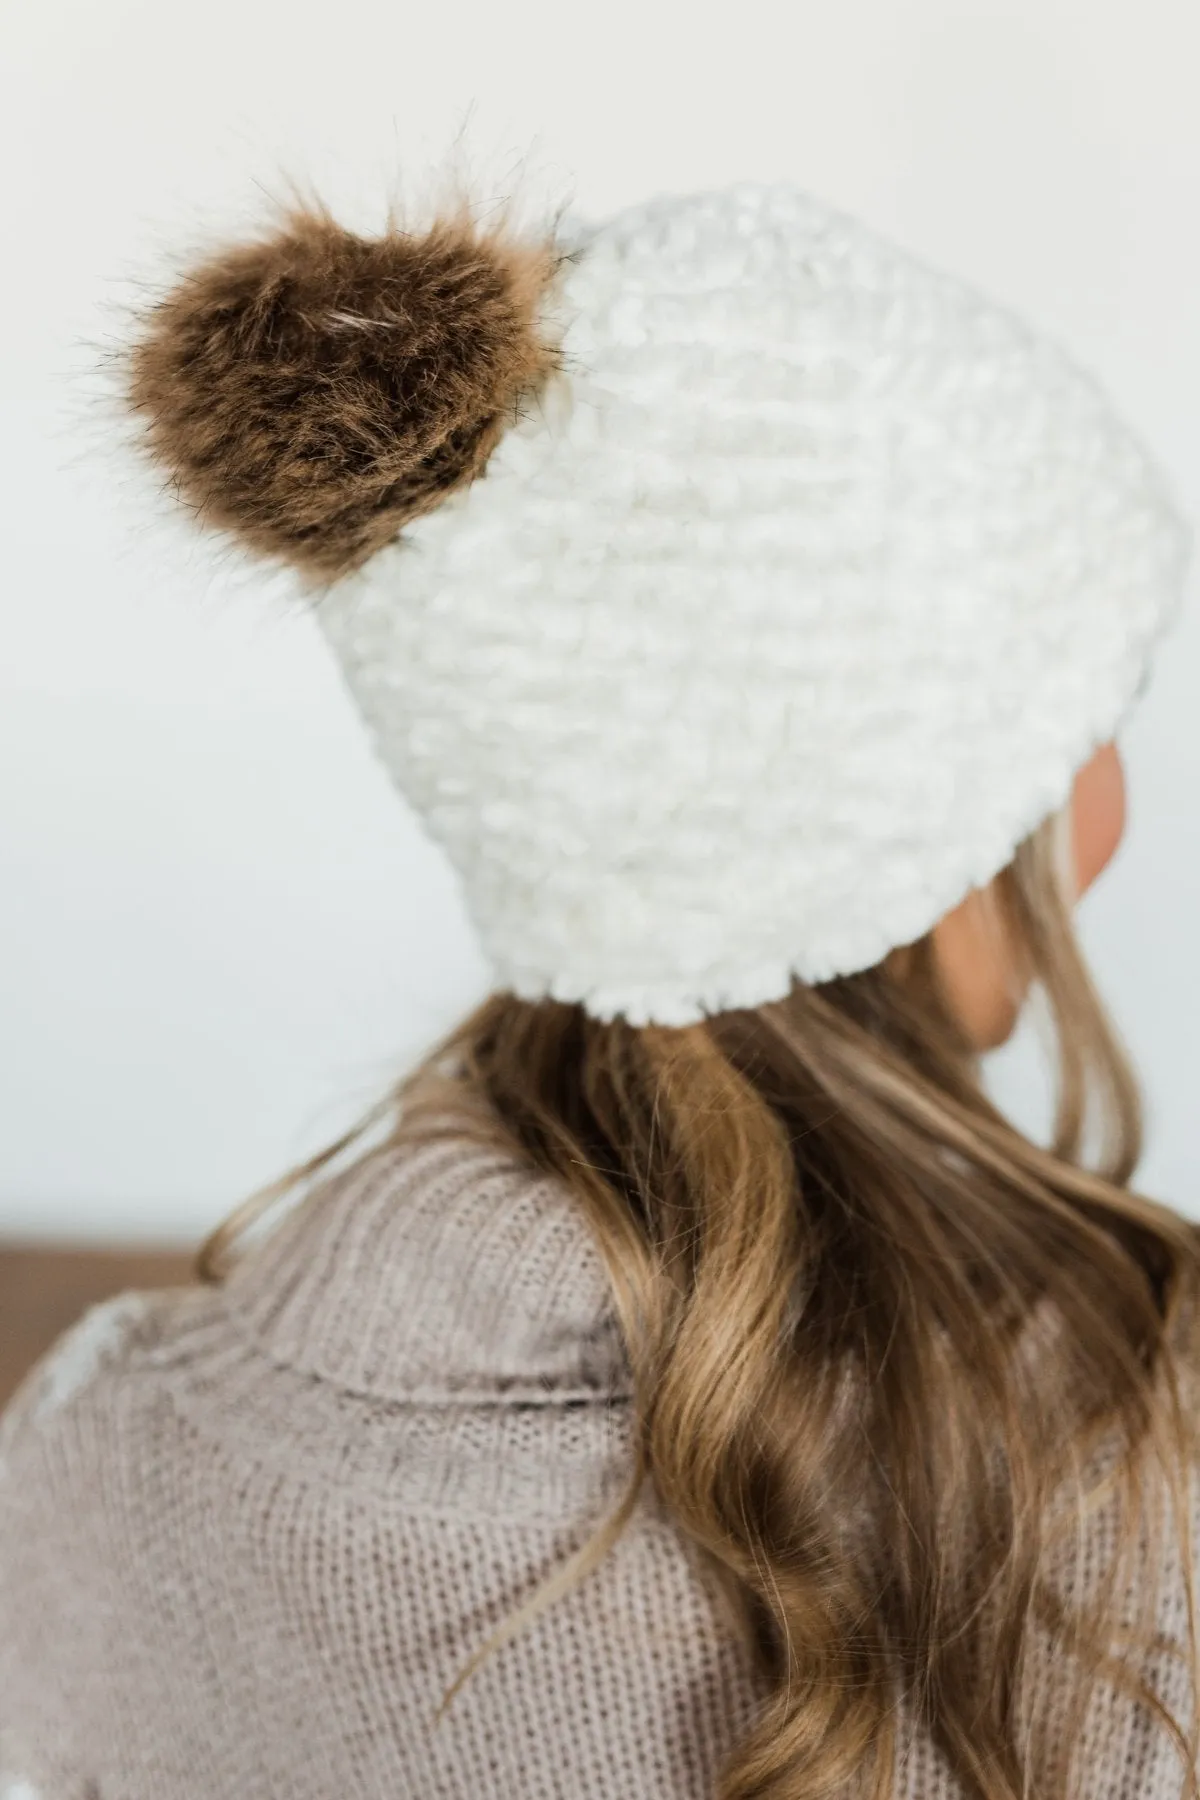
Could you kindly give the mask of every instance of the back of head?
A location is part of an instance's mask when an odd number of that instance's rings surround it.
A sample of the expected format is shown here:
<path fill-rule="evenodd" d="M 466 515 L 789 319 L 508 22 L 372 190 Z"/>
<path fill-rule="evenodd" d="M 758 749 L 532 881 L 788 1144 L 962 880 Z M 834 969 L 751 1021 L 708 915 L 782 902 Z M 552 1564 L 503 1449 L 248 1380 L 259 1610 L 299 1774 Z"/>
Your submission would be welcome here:
<path fill-rule="evenodd" d="M 609 1265 L 637 1387 L 639 1463 L 629 1501 L 592 1548 L 601 1555 L 647 1475 L 727 1585 L 773 1697 L 724 1777 L 723 1796 L 890 1795 L 905 1718 L 932 1734 L 968 1791 L 989 1800 L 1068 1794 L 1069 1748 L 1098 1681 L 1138 1682 L 1135 1657 L 1113 1667 L 1114 1638 L 1150 1641 L 1192 1442 L 1179 1384 L 1190 1366 L 1197 1259 L 1192 1229 L 1128 1188 L 1139 1148 L 1137 1093 L 1074 943 L 1060 828 L 1076 773 L 1122 719 L 1178 597 L 1188 540 L 1154 466 L 1087 375 L 1017 320 L 795 189 L 738 187 L 520 239 L 461 217 L 366 243 L 316 213 L 212 258 L 147 311 L 130 352 L 129 394 L 150 451 L 205 521 L 300 572 L 390 773 L 454 865 L 496 975 L 496 991 L 404 1085 L 399 1131 L 496 1131 L 575 1192 Z M 1043 986 L 1058 1030 L 1061 1078 L 1055 1144 L 1034 1146 L 991 1106 L 935 952 L 938 920 L 984 888 L 1020 982 Z M 1110 1555 L 1084 1588 L 1068 1554 L 1089 1509 L 1111 1507 Z M 1047 1642 L 1062 1665 L 1051 1712 L 1032 1673 Z"/>

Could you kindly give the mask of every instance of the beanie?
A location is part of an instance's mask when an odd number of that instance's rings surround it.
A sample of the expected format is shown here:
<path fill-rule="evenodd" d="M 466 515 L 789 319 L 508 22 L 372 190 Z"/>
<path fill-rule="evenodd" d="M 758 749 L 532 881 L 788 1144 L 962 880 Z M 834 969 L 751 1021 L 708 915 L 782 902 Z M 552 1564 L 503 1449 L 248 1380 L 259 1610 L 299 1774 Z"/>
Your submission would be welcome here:
<path fill-rule="evenodd" d="M 201 521 L 297 572 L 390 775 L 453 866 L 498 987 L 583 1005 L 593 1017 L 677 1025 L 866 967 L 922 933 L 1008 862 L 1021 839 L 1068 798 L 1075 773 L 1123 719 L 1182 590 L 1190 542 L 1162 475 L 1090 375 L 1010 312 L 792 185 L 741 184 L 720 192 L 656 199 L 597 224 L 567 217 L 539 235 L 454 215 L 425 229 L 356 237 L 319 208 L 297 209 L 256 241 L 214 251 L 144 312 L 129 354 L 127 396 L 151 454 Z"/>

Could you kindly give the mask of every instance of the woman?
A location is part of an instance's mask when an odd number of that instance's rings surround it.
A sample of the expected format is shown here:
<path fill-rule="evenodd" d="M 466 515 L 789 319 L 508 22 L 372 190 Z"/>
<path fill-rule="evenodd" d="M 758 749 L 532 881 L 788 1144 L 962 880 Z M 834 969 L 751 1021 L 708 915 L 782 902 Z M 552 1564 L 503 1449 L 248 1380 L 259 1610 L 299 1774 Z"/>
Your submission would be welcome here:
<path fill-rule="evenodd" d="M 200 260 L 140 318 L 127 363 L 129 402 L 151 456 L 203 522 L 300 574 L 396 781 L 452 861 L 496 973 L 494 992 L 405 1083 L 377 1133 L 311 1164 L 306 1201 L 234 1258 L 255 1206 L 208 1247 L 209 1288 L 123 1300 L 88 1319 L 29 1382 L 6 1422 L 0 1483 L 0 1720 L 11 1793 L 51 1800 L 327 1800 L 334 1795 L 595 1800 L 1173 1796 L 1196 1791 L 1191 1545 L 1197 1244 L 1194 1228 L 1128 1186 L 1138 1155 L 1137 1094 L 1071 934 L 1070 907 L 1116 849 L 1125 803 L 1115 735 L 1179 594 L 1187 540 L 1154 467 L 1086 375 L 1008 314 L 792 188 L 739 186 L 532 235 L 462 214 L 366 242 L 313 208 Z M 978 1053 L 1006 1038 L 1033 984 L 1049 999 L 1062 1065 L 1053 1147 L 1031 1144 L 983 1096 Z"/>

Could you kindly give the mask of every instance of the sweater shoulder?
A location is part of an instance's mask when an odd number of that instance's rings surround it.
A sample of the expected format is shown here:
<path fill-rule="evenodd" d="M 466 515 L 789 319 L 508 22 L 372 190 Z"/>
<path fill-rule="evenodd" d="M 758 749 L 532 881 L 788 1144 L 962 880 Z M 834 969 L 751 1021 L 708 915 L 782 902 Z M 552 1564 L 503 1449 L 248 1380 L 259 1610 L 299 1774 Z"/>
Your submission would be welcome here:
<path fill-rule="evenodd" d="M 50 1436 L 57 1420 L 72 1416 L 79 1408 L 86 1412 L 102 1390 L 136 1368 L 142 1351 L 168 1337 L 179 1311 L 193 1308 L 201 1290 L 172 1288 L 153 1291 L 124 1290 L 87 1309 L 47 1350 L 25 1376 L 0 1417 L 0 1481 L 11 1469 L 25 1443 Z"/>
<path fill-rule="evenodd" d="M 588 1322 L 606 1316 L 604 1273 L 566 1196 L 511 1165 L 445 1145 L 440 1153 L 389 1152 L 363 1161 L 315 1193 L 220 1287 L 124 1295 L 89 1314 L 30 1376 L 5 1421 L 0 1484 L 0 1777 L 41 1796 L 118 1792 L 140 1800 L 182 1800 L 251 1790 L 265 1800 L 316 1800 L 334 1790 L 467 1795 L 568 1792 L 592 1800 L 620 1791 L 700 1800 L 759 1703 L 750 1663 L 694 1551 L 647 1488 L 603 1564 L 482 1666 L 441 1722 L 441 1698 L 491 1632 L 581 1546 L 626 1493 L 633 1469 L 629 1405 L 607 1373 Z"/>
<path fill-rule="evenodd" d="M 18 1482 L 43 1481 L 48 1458 L 62 1481 L 82 1491 L 102 1475 L 141 1485 L 147 1461 L 213 1459 L 290 1480 L 299 1467 L 314 1490 L 326 1485 L 424 1510 L 562 1519 L 620 1491 L 630 1456 L 630 1378 L 602 1258 L 568 1191 L 503 1153 L 455 1139 L 387 1146 L 315 1187 L 221 1284 L 120 1295 L 89 1312 L 31 1373 L 0 1424 L 0 1481 L 7 1466 Z"/>
<path fill-rule="evenodd" d="M 625 1491 L 631 1471 L 627 1408 L 610 1393 L 426 1391 L 390 1395 L 278 1357 L 263 1313 L 231 1289 L 125 1295 L 86 1316 L 28 1379 L 4 1423 L 0 1480 L 0 1777 L 43 1798 L 94 1791 L 166 1800 L 245 1791 L 249 1745 L 252 1791 L 266 1800 L 316 1800 L 334 1790 L 472 1794 L 563 1791 L 604 1800 L 616 1760 L 624 1792 L 658 1792 L 692 1800 L 711 1792 L 717 1766 L 756 1705 L 748 1666 L 689 1547 L 648 1491 L 604 1565 L 478 1673 L 440 1725 L 440 1699 L 494 1627 L 584 1542 Z"/>

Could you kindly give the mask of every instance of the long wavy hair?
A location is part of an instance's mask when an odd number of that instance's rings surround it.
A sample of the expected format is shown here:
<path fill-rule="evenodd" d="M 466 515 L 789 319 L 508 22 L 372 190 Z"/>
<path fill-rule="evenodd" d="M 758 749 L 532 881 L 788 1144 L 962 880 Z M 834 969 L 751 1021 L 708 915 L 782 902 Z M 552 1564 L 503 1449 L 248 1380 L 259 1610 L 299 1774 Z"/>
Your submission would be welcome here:
<path fill-rule="evenodd" d="M 578 1006 L 495 993 L 431 1052 L 386 1101 L 389 1140 L 465 1129 L 512 1147 L 570 1188 L 604 1255 L 634 1377 L 635 1455 L 628 1493 L 586 1546 L 470 1660 L 444 1704 L 478 1664 L 605 1556 L 649 1480 L 717 1577 L 763 1682 L 764 1706 L 720 1775 L 719 1800 L 886 1800 L 895 1793 L 908 1732 L 931 1738 L 967 1795 L 979 1800 L 1066 1800 L 1086 1777 L 1072 1755 L 1098 1692 L 1118 1689 L 1179 1752 L 1185 1793 L 1196 1794 L 1196 1673 L 1190 1492 L 1199 1247 L 1194 1226 L 1129 1188 L 1142 1139 L 1136 1087 L 1077 947 L 1063 872 L 1060 817 L 1027 838 L 989 892 L 1021 979 L 1039 987 L 1057 1036 L 1058 1096 L 1052 1143 L 1034 1144 L 994 1107 L 943 992 L 931 937 L 862 972 L 677 1029 L 594 1020 Z M 251 1216 L 289 1185 L 286 1177 L 209 1240 L 202 1267 L 216 1278 Z M 349 1148 L 353 1134 L 296 1173 L 310 1175 Z M 1155 1684 L 1164 1656 L 1179 1676 Z M 1163 1633 L 1164 1608 L 1184 1629 Z"/>

